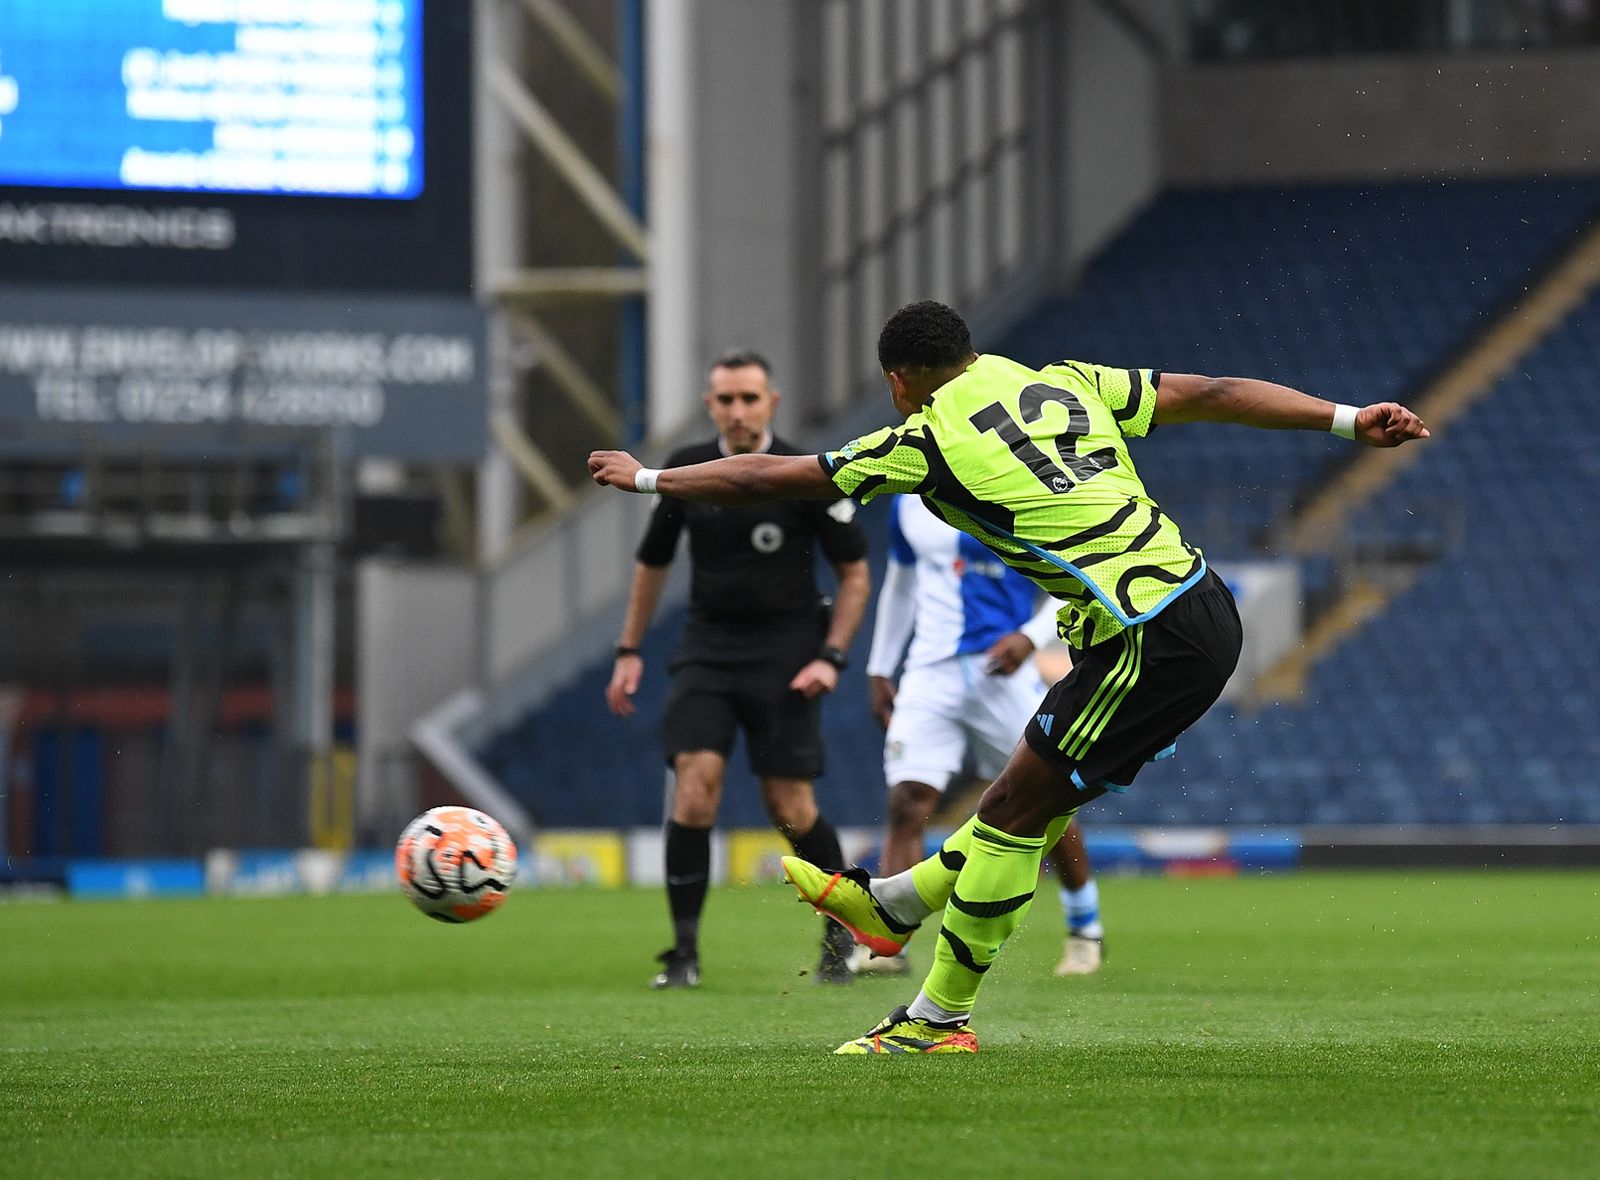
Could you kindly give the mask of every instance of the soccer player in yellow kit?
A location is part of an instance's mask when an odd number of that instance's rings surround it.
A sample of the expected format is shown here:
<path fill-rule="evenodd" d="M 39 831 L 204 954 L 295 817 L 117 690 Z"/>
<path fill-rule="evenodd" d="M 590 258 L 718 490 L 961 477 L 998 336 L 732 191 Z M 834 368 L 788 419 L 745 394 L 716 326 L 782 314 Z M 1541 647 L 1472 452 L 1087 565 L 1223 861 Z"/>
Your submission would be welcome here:
<path fill-rule="evenodd" d="M 942 304 L 923 300 L 896 311 L 884 325 L 877 347 L 894 406 L 906 420 L 819 456 L 738 456 L 659 472 L 643 468 L 626 452 L 594 452 L 588 461 L 592 478 L 603 485 L 728 505 L 788 497 L 870 499 L 885 492 L 918 494 L 933 511 L 1061 602 L 1057 632 L 1077 654 L 1071 673 L 1047 692 L 1011 759 L 980 800 L 978 813 L 946 840 L 938 853 L 896 877 L 870 880 L 861 870 L 831 871 L 790 856 L 783 863 L 799 893 L 879 953 L 895 954 L 927 915 L 943 910 L 934 963 L 919 994 L 862 1036 L 839 1046 L 838 1053 L 973 1053 L 979 1044 L 968 1022 L 982 979 L 1031 904 L 1042 858 L 1083 803 L 1131 784 L 1144 762 L 1163 756 L 1218 697 L 1237 663 L 1242 631 L 1230 592 L 1143 489 L 1125 443 L 1158 425 L 1217 420 L 1266 428 L 1328 431 L 1381 448 L 1429 436 L 1420 418 L 1398 403 L 1343 406 L 1264 380 L 1175 374 L 1066 361 L 1036 371 L 999 355 L 976 355 L 962 317 Z"/>

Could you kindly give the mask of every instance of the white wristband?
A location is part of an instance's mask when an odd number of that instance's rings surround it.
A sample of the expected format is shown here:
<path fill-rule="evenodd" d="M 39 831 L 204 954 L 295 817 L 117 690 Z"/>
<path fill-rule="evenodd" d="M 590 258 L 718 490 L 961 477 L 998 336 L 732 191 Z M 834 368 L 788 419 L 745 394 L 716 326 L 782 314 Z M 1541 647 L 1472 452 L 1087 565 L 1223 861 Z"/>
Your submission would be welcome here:
<path fill-rule="evenodd" d="M 1357 407 L 1345 404 L 1336 404 L 1332 422 L 1330 432 L 1338 436 L 1354 440 L 1357 415 Z"/>
<path fill-rule="evenodd" d="M 635 474 L 635 491 L 642 493 L 654 493 L 659 475 L 661 474 L 660 470 L 641 467 Z"/>

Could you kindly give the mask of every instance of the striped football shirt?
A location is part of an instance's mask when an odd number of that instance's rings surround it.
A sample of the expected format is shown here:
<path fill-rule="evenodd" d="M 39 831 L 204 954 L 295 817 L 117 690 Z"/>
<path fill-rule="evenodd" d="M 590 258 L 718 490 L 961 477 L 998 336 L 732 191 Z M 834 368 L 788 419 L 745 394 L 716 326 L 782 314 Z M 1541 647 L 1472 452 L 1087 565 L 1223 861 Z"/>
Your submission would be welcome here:
<path fill-rule="evenodd" d="M 1037 371 L 1000 356 L 985 355 L 935 392 L 927 404 L 898 427 L 881 428 L 819 458 L 839 491 L 863 503 L 884 492 L 917 494 L 943 520 L 977 539 L 1005 563 L 1061 602 L 1057 623 L 1059 636 L 1080 651 L 1150 618 L 1204 574 L 1205 560 L 1148 496 L 1129 456 L 1125 438 L 1144 436 L 1152 425 L 1159 374 L 1146 369 L 1120 369 L 1067 360 Z"/>

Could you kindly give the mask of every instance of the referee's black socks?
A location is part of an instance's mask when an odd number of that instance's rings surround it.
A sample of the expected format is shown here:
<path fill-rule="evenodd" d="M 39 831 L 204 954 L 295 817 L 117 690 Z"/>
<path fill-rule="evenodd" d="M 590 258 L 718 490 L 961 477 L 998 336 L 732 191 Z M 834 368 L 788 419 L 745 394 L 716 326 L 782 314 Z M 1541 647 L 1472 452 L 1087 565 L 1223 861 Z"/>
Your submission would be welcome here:
<path fill-rule="evenodd" d="M 710 829 L 684 826 L 669 818 L 666 827 L 665 850 L 666 884 L 677 949 L 692 951 L 696 949 L 699 922 L 707 891 L 710 869 Z"/>
<path fill-rule="evenodd" d="M 836 829 L 820 814 L 810 830 L 802 835 L 798 834 L 789 837 L 796 855 L 818 867 L 832 871 L 844 869 L 843 856 Z"/>

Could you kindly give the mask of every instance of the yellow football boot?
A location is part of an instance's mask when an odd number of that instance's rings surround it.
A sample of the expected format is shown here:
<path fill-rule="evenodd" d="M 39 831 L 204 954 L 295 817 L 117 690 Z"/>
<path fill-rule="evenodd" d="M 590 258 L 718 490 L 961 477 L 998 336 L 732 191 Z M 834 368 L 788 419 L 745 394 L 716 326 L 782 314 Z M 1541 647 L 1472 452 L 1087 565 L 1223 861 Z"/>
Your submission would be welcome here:
<path fill-rule="evenodd" d="M 888 915 L 870 892 L 868 875 L 860 868 L 837 872 L 825 871 L 796 856 L 783 856 L 781 860 L 787 880 L 795 887 L 801 899 L 848 930 L 856 941 L 880 956 L 891 957 L 899 953 L 917 929 L 897 922 Z"/>
<path fill-rule="evenodd" d="M 976 1053 L 979 1047 L 976 1033 L 966 1024 L 937 1024 L 910 1017 L 907 1008 L 903 1006 L 894 1010 L 877 1026 L 862 1036 L 839 1046 L 835 1051 L 835 1055 L 849 1055 L 887 1053 Z"/>

